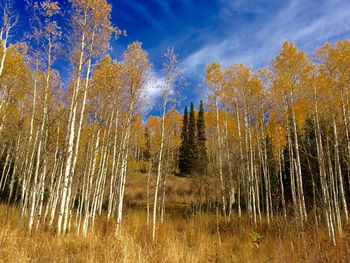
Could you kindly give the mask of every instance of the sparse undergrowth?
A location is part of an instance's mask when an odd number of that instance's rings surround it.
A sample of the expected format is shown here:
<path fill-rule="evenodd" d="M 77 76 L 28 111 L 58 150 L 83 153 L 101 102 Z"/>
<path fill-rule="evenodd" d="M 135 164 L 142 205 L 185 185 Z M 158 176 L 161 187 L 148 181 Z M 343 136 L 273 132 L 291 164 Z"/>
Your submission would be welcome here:
<path fill-rule="evenodd" d="M 94 230 L 90 232 L 87 238 L 71 234 L 63 236 L 57 236 L 52 229 L 40 230 L 30 234 L 24 224 L 18 220 L 19 216 L 16 208 L 3 205 L 0 209 L 0 262 L 350 262 L 350 250 L 349 229 L 346 229 L 344 235 L 335 247 L 329 242 L 327 234 L 324 230 L 318 235 L 313 225 L 308 225 L 303 234 L 298 234 L 298 230 L 293 226 L 293 222 L 285 223 L 281 220 L 276 219 L 273 226 L 269 229 L 264 221 L 256 230 L 252 228 L 245 216 L 239 223 L 237 217 L 230 221 L 221 217 L 217 220 L 216 215 L 203 214 L 192 217 L 186 217 L 169 213 L 164 224 L 159 225 L 156 242 L 151 241 L 151 227 L 146 225 L 146 216 L 144 212 L 139 210 L 129 210 L 124 219 L 121 232 L 116 236 L 114 222 L 108 222 L 103 215 L 98 218 Z"/>

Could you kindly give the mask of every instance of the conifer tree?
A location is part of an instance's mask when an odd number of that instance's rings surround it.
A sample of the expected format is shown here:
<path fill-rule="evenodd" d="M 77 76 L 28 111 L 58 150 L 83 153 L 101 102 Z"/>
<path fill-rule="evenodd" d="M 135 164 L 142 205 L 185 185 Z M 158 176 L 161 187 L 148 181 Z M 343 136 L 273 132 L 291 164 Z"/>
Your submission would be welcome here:
<path fill-rule="evenodd" d="M 205 127 L 204 112 L 202 100 L 200 102 L 198 116 L 196 125 L 197 129 L 196 140 L 197 138 L 197 152 L 198 150 L 197 159 L 197 165 L 196 170 L 199 175 L 205 175 L 207 171 L 207 161 L 208 161 L 206 149 L 206 142 Z"/>
<path fill-rule="evenodd" d="M 149 160 L 151 156 L 150 147 L 151 149 L 150 138 L 149 132 L 147 127 L 145 127 L 145 131 L 144 134 L 146 143 L 143 155 L 145 161 L 149 161 Z"/>
<path fill-rule="evenodd" d="M 196 172 L 198 152 L 197 150 L 196 129 L 196 121 L 193 102 L 191 102 L 190 111 L 187 129 L 187 134 L 188 143 L 187 141 L 188 149 L 188 155 L 189 169 L 190 173 L 192 173 Z"/>
<path fill-rule="evenodd" d="M 188 112 L 187 107 L 185 107 L 183 119 L 183 124 L 181 136 L 181 143 L 179 151 L 179 168 L 182 175 L 188 174 L 190 170 L 189 160 L 188 151 Z"/>

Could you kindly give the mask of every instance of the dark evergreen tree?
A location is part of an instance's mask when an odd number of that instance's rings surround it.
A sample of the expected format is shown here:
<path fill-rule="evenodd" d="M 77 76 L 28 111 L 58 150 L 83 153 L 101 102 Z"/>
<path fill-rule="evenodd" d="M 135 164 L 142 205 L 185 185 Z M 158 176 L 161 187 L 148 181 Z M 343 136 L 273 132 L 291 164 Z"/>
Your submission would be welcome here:
<path fill-rule="evenodd" d="M 188 147 L 188 157 L 189 161 L 190 169 L 189 168 L 190 173 L 195 173 L 196 171 L 198 155 L 197 147 L 196 132 L 196 120 L 195 115 L 193 102 L 191 102 L 189 118 L 188 123 L 187 131 L 188 137 L 187 135 L 189 149 Z"/>
<path fill-rule="evenodd" d="M 189 157 L 188 151 L 189 147 L 188 142 L 188 112 L 187 107 L 185 107 L 183 119 L 183 124 L 181 136 L 181 143 L 179 151 L 179 168 L 182 175 L 184 175 L 189 174 L 190 170 Z"/>
<path fill-rule="evenodd" d="M 207 165 L 208 161 L 206 143 L 205 126 L 204 113 L 203 104 L 201 100 L 200 102 L 198 116 L 196 125 L 197 127 L 197 139 L 197 165 L 196 170 L 199 175 L 205 175 L 207 172 Z"/>
<path fill-rule="evenodd" d="M 143 157 L 145 161 L 149 161 L 150 157 L 151 157 L 150 148 L 151 147 L 150 142 L 150 138 L 148 129 L 146 126 L 145 131 L 145 135 L 144 133 L 145 139 L 145 149 L 143 153 Z"/>

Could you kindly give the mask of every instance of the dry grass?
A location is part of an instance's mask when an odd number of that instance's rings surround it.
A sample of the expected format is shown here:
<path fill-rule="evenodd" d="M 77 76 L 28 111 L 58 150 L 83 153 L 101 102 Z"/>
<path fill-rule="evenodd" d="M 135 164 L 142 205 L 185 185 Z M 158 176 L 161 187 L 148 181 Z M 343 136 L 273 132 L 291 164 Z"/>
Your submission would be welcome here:
<path fill-rule="evenodd" d="M 335 248 L 328 240 L 327 232 L 323 230 L 318 234 L 313 225 L 308 225 L 304 233 L 300 235 L 295 226 L 295 222 L 286 222 L 276 219 L 269 230 L 265 221 L 261 222 L 257 229 L 253 228 L 245 215 L 240 222 L 235 218 L 230 221 L 226 218 L 212 214 L 191 215 L 188 203 L 199 201 L 199 193 L 191 189 L 198 189 L 199 181 L 194 178 L 183 178 L 172 176 L 168 177 L 166 194 L 167 212 L 164 224 L 158 224 L 156 243 L 151 241 L 151 227 L 146 225 L 145 202 L 146 198 L 147 174 L 133 173 L 128 179 L 125 198 L 126 208 L 121 231 L 115 236 L 115 225 L 113 221 L 107 221 L 105 216 L 98 217 L 95 226 L 86 238 L 71 233 L 64 236 L 57 236 L 52 229 L 43 229 L 29 234 L 24 221 L 19 220 L 18 209 L 0 204 L 0 262 L 175 262 L 322 262 L 350 262 L 350 229 L 345 229 L 343 238 L 339 240 Z M 213 193 L 218 187 L 212 179 L 208 178 L 206 184 L 210 187 L 209 191 Z M 252 242 L 254 233 L 258 233 L 262 238 L 258 247 Z M 154 186 L 154 178 L 151 179 L 151 199 Z"/>
<path fill-rule="evenodd" d="M 210 177 L 201 178 L 189 177 L 181 177 L 168 174 L 166 184 L 166 201 L 167 207 L 171 207 L 191 204 L 200 200 L 200 190 L 201 184 L 205 184 L 211 188 L 206 190 L 210 192 L 212 198 L 217 193 L 217 189 L 219 189 L 218 180 Z M 125 194 L 125 200 L 128 207 L 143 207 L 146 205 L 147 189 L 147 183 L 148 175 L 144 173 L 134 172 L 128 178 Z M 154 193 L 154 189 L 156 176 L 152 175 L 150 182 L 150 197 L 152 200 Z"/>
<path fill-rule="evenodd" d="M 244 217 L 240 223 L 235 219 L 230 221 L 224 218 L 218 218 L 214 215 L 203 214 L 192 217 L 185 217 L 177 215 L 168 215 L 165 223 L 159 226 L 157 232 L 157 241 L 153 243 L 150 238 L 151 228 L 145 224 L 145 215 L 143 211 L 136 210 L 128 211 L 124 219 L 121 232 L 116 236 L 114 223 L 106 221 L 105 217 L 98 218 L 95 229 L 85 238 L 71 234 L 58 238 L 51 230 L 43 230 L 29 234 L 23 223 L 18 221 L 18 213 L 16 208 L 5 206 L 0 206 L 0 262 L 350 262 L 350 248 L 349 233 L 345 234 L 336 247 L 332 246 L 327 238 L 327 234 L 323 230 L 318 236 L 312 225 L 308 226 L 302 237 L 293 227 L 293 222 L 286 224 L 276 221 L 270 231 L 264 222 L 255 231 L 260 234 L 262 238 L 258 248 L 252 244 L 252 228 Z"/>

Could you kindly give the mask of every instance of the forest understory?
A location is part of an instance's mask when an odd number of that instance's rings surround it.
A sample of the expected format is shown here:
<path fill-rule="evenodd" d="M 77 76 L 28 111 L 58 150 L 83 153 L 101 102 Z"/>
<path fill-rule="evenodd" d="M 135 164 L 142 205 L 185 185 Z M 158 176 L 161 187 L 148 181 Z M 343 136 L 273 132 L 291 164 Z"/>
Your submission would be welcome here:
<path fill-rule="evenodd" d="M 171 176 L 169 180 L 171 185 L 168 189 L 166 212 L 163 222 L 158 225 L 156 242 L 152 242 L 152 225 L 147 223 L 147 213 L 145 200 L 146 192 L 144 186 L 148 177 L 144 174 L 132 174 L 126 190 L 126 203 L 125 216 L 121 230 L 116 234 L 116 225 L 114 219 L 108 220 L 105 212 L 96 218 L 95 224 L 86 237 L 76 234 L 73 228 L 66 236 L 56 236 L 56 226 L 42 228 L 32 233 L 28 230 L 25 220 L 19 216 L 18 208 L 5 204 L 0 205 L 0 262 L 199 262 L 333 262 L 350 262 L 350 228 L 348 224 L 344 226 L 343 236 L 338 238 L 336 247 L 331 244 L 325 228 L 317 229 L 312 217 L 306 225 L 304 231 L 300 233 L 298 222 L 290 218 L 286 221 L 282 215 L 276 215 L 269 228 L 264 216 L 255 229 L 247 214 L 242 214 L 241 219 L 234 212 L 230 218 L 222 216 L 213 207 L 212 211 L 200 210 L 191 206 L 192 201 L 196 198 L 191 189 L 191 185 L 195 184 L 193 178 L 182 178 Z"/>

